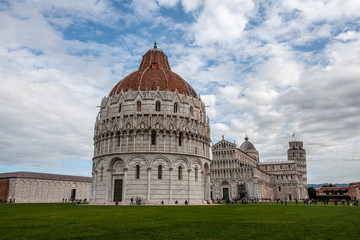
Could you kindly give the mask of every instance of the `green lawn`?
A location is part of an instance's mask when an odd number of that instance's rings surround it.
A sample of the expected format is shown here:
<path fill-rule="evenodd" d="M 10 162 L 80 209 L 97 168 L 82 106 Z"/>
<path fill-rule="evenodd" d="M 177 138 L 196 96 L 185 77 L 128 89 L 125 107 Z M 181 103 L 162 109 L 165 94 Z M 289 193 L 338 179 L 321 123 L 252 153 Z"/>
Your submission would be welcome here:
<path fill-rule="evenodd" d="M 309 205 L 288 205 L 264 204 L 196 206 L 99 206 L 69 204 L 0 204 L 0 239 L 149 239 L 279 239 L 283 240 L 290 239 L 350 239 L 355 240 L 360 239 L 360 207 Z"/>

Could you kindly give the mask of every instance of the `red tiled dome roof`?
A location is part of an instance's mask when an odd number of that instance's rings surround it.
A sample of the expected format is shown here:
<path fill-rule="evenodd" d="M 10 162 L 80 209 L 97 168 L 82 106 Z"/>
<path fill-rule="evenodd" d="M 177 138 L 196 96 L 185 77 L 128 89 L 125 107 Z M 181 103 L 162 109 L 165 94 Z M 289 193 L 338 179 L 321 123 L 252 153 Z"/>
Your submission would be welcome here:
<path fill-rule="evenodd" d="M 174 92 L 177 90 L 180 94 L 191 95 L 194 97 L 197 97 L 195 90 L 183 79 L 178 75 L 171 71 L 167 56 L 159 48 L 158 49 L 155 42 L 154 48 L 150 49 L 143 57 L 142 61 L 138 70 L 130 74 L 117 83 L 111 91 L 109 95 L 110 96 L 116 95 L 122 91 L 134 90 L 135 91 L 139 90 L 143 91 L 150 90 L 170 91 Z"/>

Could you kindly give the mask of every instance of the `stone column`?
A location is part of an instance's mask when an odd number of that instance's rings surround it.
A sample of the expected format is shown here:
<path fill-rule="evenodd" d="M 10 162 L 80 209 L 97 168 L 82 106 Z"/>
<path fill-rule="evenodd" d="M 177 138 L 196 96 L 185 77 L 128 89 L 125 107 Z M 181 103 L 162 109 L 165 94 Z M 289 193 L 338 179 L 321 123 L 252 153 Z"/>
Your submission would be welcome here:
<path fill-rule="evenodd" d="M 151 176 L 151 167 L 149 167 L 147 168 L 148 172 L 147 171 L 148 175 L 147 180 L 148 180 L 147 185 L 147 194 L 148 204 L 150 204 L 150 199 L 151 195 L 150 190 L 151 184 L 150 182 L 151 178 L 150 180 Z"/>
<path fill-rule="evenodd" d="M 158 151 L 158 147 L 160 142 L 159 136 L 159 132 L 157 129 L 156 134 L 156 141 L 155 139 L 156 146 L 155 144 L 156 148 L 156 151 Z"/>
<path fill-rule="evenodd" d="M 143 147 L 144 133 L 142 130 L 141 135 L 141 145 L 140 143 L 141 147 L 140 145 L 140 151 L 143 151 L 144 145 Z"/>
<path fill-rule="evenodd" d="M 105 153 L 106 147 L 106 138 L 107 137 L 103 138 L 102 143 L 103 144 L 102 149 L 102 153 Z"/>
<path fill-rule="evenodd" d="M 173 190 L 172 183 L 172 172 L 173 168 L 169 168 L 169 185 L 170 183 L 169 188 L 169 204 L 172 204 L 172 188 Z"/>
<path fill-rule="evenodd" d="M 192 152 L 192 138 L 193 137 L 189 136 L 188 141 L 189 145 L 188 143 L 189 151 L 188 151 L 190 155 Z"/>
<path fill-rule="evenodd" d="M 166 152 L 167 152 L 166 147 L 166 143 L 165 145 L 166 141 L 166 131 L 164 131 L 163 134 L 163 151 Z"/>
<path fill-rule="evenodd" d="M 123 135 L 121 132 L 120 134 L 119 137 L 120 135 L 119 140 L 119 152 L 123 151 L 121 150 L 122 146 L 122 144 Z"/>
<path fill-rule="evenodd" d="M 174 143 L 175 147 L 175 152 L 179 152 L 179 145 L 177 141 L 179 141 L 179 137 L 180 135 L 177 131 L 176 135 L 175 144 Z"/>
<path fill-rule="evenodd" d="M 205 173 L 206 178 L 207 180 L 206 179 L 207 184 L 205 185 L 206 189 L 205 188 L 206 194 L 206 199 L 204 200 L 210 200 L 210 173 Z"/>
<path fill-rule="evenodd" d="M 131 151 L 135 151 L 136 149 L 136 132 L 134 132 L 133 135 L 133 150 Z"/>
<path fill-rule="evenodd" d="M 126 133 L 126 152 L 128 152 L 128 143 L 129 133 Z"/>
<path fill-rule="evenodd" d="M 201 195 L 204 200 L 205 200 L 205 172 L 203 171 L 201 171 L 201 183 L 202 181 L 201 188 Z"/>
<path fill-rule="evenodd" d="M 107 203 L 109 203 L 113 200 L 111 199 L 112 185 L 113 185 L 111 180 L 112 178 L 112 169 L 107 169 L 106 174 L 107 175 L 106 178 L 106 182 L 107 182 L 106 186 L 107 190 L 106 188 L 106 194 L 105 198 Z"/>
<path fill-rule="evenodd" d="M 189 168 L 188 171 L 188 200 L 190 204 L 191 198 L 191 168 Z"/>
<path fill-rule="evenodd" d="M 123 187 L 123 204 L 126 205 L 126 192 L 127 186 L 126 188 L 127 184 L 126 186 L 127 178 L 127 176 L 128 168 L 124 168 L 124 172 Z"/>
<path fill-rule="evenodd" d="M 170 131 L 169 135 L 169 139 L 170 147 L 169 152 L 172 152 L 172 134 Z"/>

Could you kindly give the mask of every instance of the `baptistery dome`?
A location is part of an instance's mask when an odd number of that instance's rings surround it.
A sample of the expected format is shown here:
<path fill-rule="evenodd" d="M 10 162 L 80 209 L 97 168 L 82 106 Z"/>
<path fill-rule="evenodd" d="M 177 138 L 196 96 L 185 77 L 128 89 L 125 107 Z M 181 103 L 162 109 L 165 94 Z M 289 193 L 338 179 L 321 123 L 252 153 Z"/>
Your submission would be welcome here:
<path fill-rule="evenodd" d="M 126 92 L 130 90 L 137 91 L 137 90 L 144 91 L 150 90 L 169 91 L 175 92 L 176 91 L 181 94 L 197 97 L 195 90 L 183 79 L 178 75 L 171 71 L 167 56 L 159 48 L 158 49 L 155 42 L 154 48 L 150 49 L 143 57 L 140 65 L 138 70 L 130 74 L 124 78 L 111 90 L 110 95 L 111 96 L 118 94 L 122 91 Z"/>
<path fill-rule="evenodd" d="M 124 78 L 111 90 L 109 95 L 102 99 L 95 125 L 94 138 L 93 177 L 91 203 L 96 204 L 126 204 L 135 203 L 135 199 L 141 199 L 143 204 L 173 204 L 177 203 L 202 204 L 210 199 L 210 148 L 210 127 L 206 112 L 205 104 L 190 85 L 178 75 L 171 71 L 166 55 L 156 45 L 143 56 L 139 69 Z"/>

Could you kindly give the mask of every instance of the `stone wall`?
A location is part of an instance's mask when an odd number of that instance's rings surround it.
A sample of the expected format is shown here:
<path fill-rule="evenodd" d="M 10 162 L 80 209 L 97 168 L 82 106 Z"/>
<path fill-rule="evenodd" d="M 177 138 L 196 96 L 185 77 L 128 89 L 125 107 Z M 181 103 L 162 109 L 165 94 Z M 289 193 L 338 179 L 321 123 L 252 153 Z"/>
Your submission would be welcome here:
<path fill-rule="evenodd" d="M 191 204 L 204 204 L 205 194 L 209 194 L 209 190 L 204 189 L 210 186 L 204 182 L 209 183 L 209 167 L 210 163 L 208 159 L 185 155 L 175 154 L 163 154 L 149 153 L 145 154 L 118 154 L 94 159 L 93 183 L 92 188 L 92 204 L 114 204 L 114 180 L 123 180 L 123 188 L 122 199 L 117 203 L 123 205 L 129 205 L 131 199 L 141 198 L 143 204 L 148 204 L 157 205 L 164 201 L 164 204 L 175 204 L 176 199 L 180 203 L 187 201 Z M 161 174 L 159 174 L 159 166 L 161 166 Z"/>
<path fill-rule="evenodd" d="M 8 198 L 9 190 L 9 180 L 7 179 L 0 179 L 0 203 L 6 203 Z"/>
<path fill-rule="evenodd" d="M 15 178 L 9 179 L 10 183 L 9 194 L 8 198 L 17 203 L 44 203 L 57 202 L 70 201 L 72 188 L 76 190 L 75 199 L 83 200 L 87 199 L 87 202 L 90 197 L 91 183 L 85 182 L 62 181 L 39 179 Z"/>

